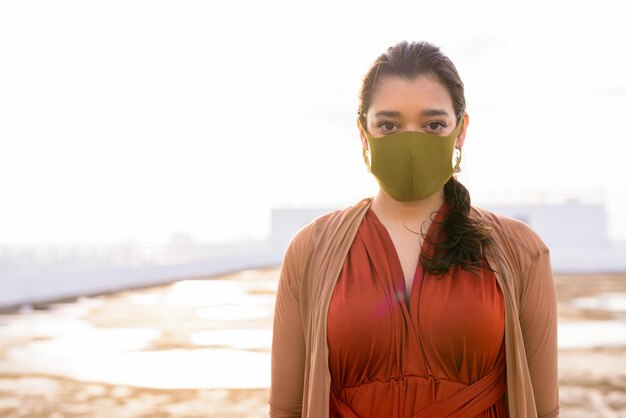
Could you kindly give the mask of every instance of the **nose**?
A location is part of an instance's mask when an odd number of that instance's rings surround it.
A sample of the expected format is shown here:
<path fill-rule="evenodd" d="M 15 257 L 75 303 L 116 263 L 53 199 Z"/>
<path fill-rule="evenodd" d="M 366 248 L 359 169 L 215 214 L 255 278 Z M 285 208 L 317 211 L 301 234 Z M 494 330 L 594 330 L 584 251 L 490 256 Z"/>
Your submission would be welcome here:
<path fill-rule="evenodd" d="M 416 122 L 409 122 L 404 127 L 406 131 L 410 131 L 421 132 L 423 131 L 421 126 Z"/>

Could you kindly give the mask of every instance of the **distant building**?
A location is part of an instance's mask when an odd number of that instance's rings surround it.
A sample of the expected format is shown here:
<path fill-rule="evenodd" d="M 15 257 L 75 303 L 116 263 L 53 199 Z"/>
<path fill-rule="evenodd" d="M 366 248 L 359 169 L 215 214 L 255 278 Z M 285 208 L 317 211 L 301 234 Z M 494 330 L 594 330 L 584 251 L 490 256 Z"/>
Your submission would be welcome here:
<path fill-rule="evenodd" d="M 626 272 L 626 243 L 611 241 L 608 237 L 607 218 L 603 204 L 584 204 L 572 198 L 560 204 L 541 205 L 513 206 L 500 205 L 486 207 L 494 212 L 515 218 L 529 225 L 539 234 L 550 249 L 553 270 L 557 272 L 583 273 L 588 272 Z"/>
<path fill-rule="evenodd" d="M 542 238 L 550 248 L 559 249 L 605 248 L 611 245 L 607 235 L 607 219 L 603 204 L 582 204 L 576 200 L 568 200 L 561 204 L 516 206 L 509 205 L 487 206 L 488 210 L 517 219 L 527 224 L 540 234 Z"/>

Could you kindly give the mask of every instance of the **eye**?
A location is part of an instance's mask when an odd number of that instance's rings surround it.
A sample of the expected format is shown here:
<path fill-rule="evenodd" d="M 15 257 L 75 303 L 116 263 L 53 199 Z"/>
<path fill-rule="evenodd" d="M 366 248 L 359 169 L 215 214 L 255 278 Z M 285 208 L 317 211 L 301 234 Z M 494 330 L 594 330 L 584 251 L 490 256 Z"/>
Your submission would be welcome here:
<path fill-rule="evenodd" d="M 427 123 L 424 127 L 426 130 L 434 133 L 438 133 L 439 132 L 447 127 L 447 125 L 445 122 L 436 120 L 438 121 L 431 121 Z"/>
<path fill-rule="evenodd" d="M 383 132 L 387 133 L 392 131 L 398 126 L 394 123 L 390 122 L 386 121 L 388 122 L 382 122 L 378 124 L 378 128 Z"/>

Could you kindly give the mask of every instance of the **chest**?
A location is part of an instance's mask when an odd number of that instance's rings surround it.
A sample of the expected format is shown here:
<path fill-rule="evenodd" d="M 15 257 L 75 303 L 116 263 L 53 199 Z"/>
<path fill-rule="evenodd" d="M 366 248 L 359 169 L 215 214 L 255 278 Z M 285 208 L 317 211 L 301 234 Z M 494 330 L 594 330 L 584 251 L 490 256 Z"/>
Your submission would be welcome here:
<path fill-rule="evenodd" d="M 407 276 L 412 282 L 419 252 L 420 237 L 397 236 L 399 242 L 412 244 L 414 248 L 406 253 L 404 266 L 399 262 L 405 246 L 399 243 L 397 255 L 392 247 L 391 236 L 380 229 L 381 234 L 360 234 L 352 245 L 336 283 L 328 310 L 327 336 L 330 349 L 331 369 L 341 372 L 332 378 L 341 386 L 353 387 L 363 380 L 371 381 L 373 376 L 386 379 L 409 375 L 428 376 L 438 371 L 437 378 L 465 381 L 474 381 L 494 364 L 501 351 L 504 332 L 504 309 L 503 298 L 494 275 L 489 269 L 481 270 L 478 275 L 459 268 L 437 277 L 426 274 L 412 283 L 420 292 L 409 292 L 410 303 L 404 303 L 398 293 L 402 288 L 401 276 L 405 269 L 410 272 Z"/>
<path fill-rule="evenodd" d="M 423 237 L 419 234 L 406 230 L 401 230 L 397 228 L 388 228 L 389 234 L 399 260 L 402 269 L 407 291 L 407 298 L 410 293 L 410 291 L 419 259 L 422 245 L 423 243 Z"/>

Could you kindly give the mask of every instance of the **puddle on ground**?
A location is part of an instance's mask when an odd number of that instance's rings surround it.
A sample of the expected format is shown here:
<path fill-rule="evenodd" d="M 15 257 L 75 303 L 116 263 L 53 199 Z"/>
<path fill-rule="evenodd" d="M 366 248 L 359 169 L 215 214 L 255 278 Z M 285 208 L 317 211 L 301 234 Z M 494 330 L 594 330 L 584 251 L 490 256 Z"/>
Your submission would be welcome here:
<path fill-rule="evenodd" d="M 226 388 L 269 388 L 270 364 L 269 353 L 229 349 L 180 349 L 160 351 L 121 351 L 97 350 L 86 352 L 78 350 L 61 351 L 57 348 L 67 347 L 66 342 L 58 342 L 52 349 L 48 344 L 35 343 L 17 350 L 11 350 L 0 362 L 0 373 L 21 374 L 55 375 L 77 380 L 105 383 L 115 385 L 125 385 L 161 389 Z"/>
<path fill-rule="evenodd" d="M 165 299 L 166 304 L 172 306 L 186 306 L 195 307 L 230 304 L 235 303 L 245 295 L 245 290 L 238 282 L 215 280 L 217 281 L 186 280 L 175 283 L 171 286 L 168 294 Z"/>
<path fill-rule="evenodd" d="M 275 292 L 276 288 L 276 283 L 272 281 L 236 281 L 214 280 L 210 281 L 206 280 L 185 280 L 176 283 L 170 286 L 169 292 L 165 299 L 166 304 L 172 306 L 188 306 L 195 307 L 225 305 L 231 304 L 236 305 L 242 305 L 257 304 L 262 302 L 274 304 L 274 296 L 271 294 L 254 294 L 257 292 Z"/>
<path fill-rule="evenodd" d="M 574 299 L 570 302 L 571 305 L 578 308 L 587 309 L 601 310 L 613 312 L 622 312 L 626 313 L 626 293 L 616 293 L 605 293 L 592 297 L 582 297 Z"/>
<path fill-rule="evenodd" d="M 559 348 L 577 348 L 614 347 L 626 347 L 626 324 L 624 320 L 626 312 L 626 293 L 613 292 L 611 293 L 603 293 L 595 296 L 575 298 L 568 302 L 572 306 L 581 309 L 605 311 L 613 314 L 616 319 L 608 320 L 594 320 L 558 323 L 558 342 Z"/>
<path fill-rule="evenodd" d="M 615 347 L 626 346 L 626 323 L 610 320 L 599 320 L 595 321 L 581 321 L 560 323 L 558 326 L 558 346 L 563 349 L 578 348 L 609 347 Z"/>
<path fill-rule="evenodd" d="M 77 380 L 162 389 L 205 388 L 243 389 L 269 387 L 271 334 L 271 329 L 243 327 L 238 321 L 272 317 L 273 313 L 275 281 L 262 279 L 258 280 L 186 280 L 158 289 L 124 291 L 124 296 L 114 295 L 98 298 L 80 298 L 76 302 L 50 305 L 50 311 L 26 310 L 14 314 L 0 315 L 0 341 L 7 342 L 6 349 L 0 351 L 0 374 L 30 374 L 59 376 Z M 160 310 L 165 304 L 171 309 L 191 307 L 196 309 L 197 328 L 202 329 L 207 319 L 221 322 L 219 329 L 207 329 L 188 335 L 189 346 L 159 351 L 149 349 L 151 342 L 163 336 L 160 329 L 167 322 L 167 317 L 147 322 L 145 328 L 124 328 L 124 302 L 129 306 L 146 305 L 146 309 Z M 84 319 L 96 307 L 106 307 L 107 298 L 118 298 L 114 305 L 120 322 L 109 328 L 96 327 Z M 229 324 L 229 329 L 224 329 L 224 323 Z M 254 272 L 249 271 L 248 275 L 251 279 Z"/>
<path fill-rule="evenodd" d="M 272 310 L 267 307 L 251 306 L 237 306 L 228 305 L 224 306 L 220 306 L 203 308 L 198 310 L 196 314 L 198 318 L 204 319 L 226 321 L 248 320 L 255 319 L 270 318 L 273 314 Z"/>
<path fill-rule="evenodd" d="M 226 345 L 232 348 L 243 349 L 265 349 L 269 350 L 271 347 L 272 331 L 268 329 L 239 329 L 235 330 L 210 330 L 199 332 L 192 334 L 190 339 L 193 344 L 201 346 L 211 346 Z"/>
<path fill-rule="evenodd" d="M 154 305 L 162 302 L 162 296 L 158 294 L 147 293 L 149 294 L 131 294 L 126 297 L 127 301 L 132 304 L 137 305 Z"/>

